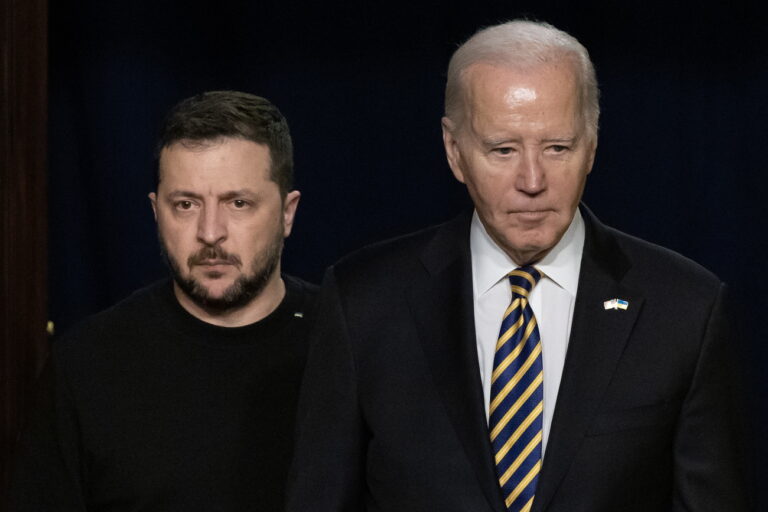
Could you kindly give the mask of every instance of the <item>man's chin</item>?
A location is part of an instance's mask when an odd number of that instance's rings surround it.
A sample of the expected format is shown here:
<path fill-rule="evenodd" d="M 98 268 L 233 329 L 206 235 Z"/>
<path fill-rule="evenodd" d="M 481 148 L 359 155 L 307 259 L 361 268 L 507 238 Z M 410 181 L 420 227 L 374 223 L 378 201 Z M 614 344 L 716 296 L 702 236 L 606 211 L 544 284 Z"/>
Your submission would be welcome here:
<path fill-rule="evenodd" d="M 521 237 L 505 237 L 502 248 L 517 264 L 525 264 L 532 263 L 541 259 L 557 242 L 554 237 L 548 236 L 525 236 Z"/>
<path fill-rule="evenodd" d="M 218 314 L 238 309 L 244 307 L 261 294 L 274 270 L 257 274 L 253 276 L 240 275 L 234 279 L 230 276 L 213 279 L 193 273 L 190 277 L 174 276 L 178 288 L 186 297 L 201 308 L 211 313 Z"/>
<path fill-rule="evenodd" d="M 222 281 L 226 281 L 230 286 L 234 281 L 236 277 L 232 277 L 234 269 L 230 266 L 225 266 L 210 266 L 202 268 L 195 268 L 188 276 L 207 286 L 214 286 Z"/>
<path fill-rule="evenodd" d="M 245 274 L 236 267 L 228 264 L 216 265 L 194 265 L 186 267 L 187 272 L 183 273 L 177 261 L 169 255 L 161 237 L 160 242 L 165 257 L 170 269 L 178 291 L 201 308 L 212 313 L 223 313 L 245 307 L 259 296 L 279 269 L 280 250 L 282 246 L 282 237 L 278 237 L 265 252 L 251 262 L 251 274 Z"/>
<path fill-rule="evenodd" d="M 195 272 L 182 277 L 187 280 L 193 280 L 200 288 L 205 290 L 210 295 L 221 295 L 235 283 L 238 276 L 227 275 L 227 273 L 216 271 L 208 271 L 204 272 Z"/>
<path fill-rule="evenodd" d="M 217 302 L 224 300 L 228 293 L 231 293 L 233 283 L 229 282 L 227 286 L 222 286 L 218 283 L 214 286 L 209 286 L 202 282 L 198 282 L 199 295 L 204 296 L 208 301 Z"/>

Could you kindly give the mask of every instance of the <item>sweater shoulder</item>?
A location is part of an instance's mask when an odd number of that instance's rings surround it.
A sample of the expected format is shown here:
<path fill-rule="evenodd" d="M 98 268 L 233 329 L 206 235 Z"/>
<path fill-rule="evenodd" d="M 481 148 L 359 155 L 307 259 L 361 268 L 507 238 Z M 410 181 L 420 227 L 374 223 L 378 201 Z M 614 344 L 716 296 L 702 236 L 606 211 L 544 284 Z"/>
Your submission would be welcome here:
<path fill-rule="evenodd" d="M 163 279 L 135 291 L 125 298 L 107 309 L 86 318 L 78 323 L 53 342 L 54 354 L 74 351 L 87 351 L 92 348 L 94 344 L 102 344 L 109 339 L 116 340 L 145 331 L 156 323 L 154 319 L 155 299 L 161 297 L 165 293 L 172 293 L 169 280 Z"/>

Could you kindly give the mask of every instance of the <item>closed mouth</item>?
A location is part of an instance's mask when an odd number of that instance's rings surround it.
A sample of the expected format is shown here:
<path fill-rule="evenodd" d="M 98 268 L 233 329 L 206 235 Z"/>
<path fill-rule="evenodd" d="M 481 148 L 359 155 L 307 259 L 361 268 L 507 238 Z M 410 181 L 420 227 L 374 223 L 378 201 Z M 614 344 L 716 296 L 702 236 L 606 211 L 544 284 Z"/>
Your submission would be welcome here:
<path fill-rule="evenodd" d="M 509 213 L 514 214 L 540 214 L 547 213 L 553 211 L 550 209 L 537 209 L 535 210 L 514 210 L 509 212 Z"/>
<path fill-rule="evenodd" d="M 207 260 L 196 263 L 201 266 L 214 266 L 227 265 L 231 265 L 231 262 L 224 260 Z"/>

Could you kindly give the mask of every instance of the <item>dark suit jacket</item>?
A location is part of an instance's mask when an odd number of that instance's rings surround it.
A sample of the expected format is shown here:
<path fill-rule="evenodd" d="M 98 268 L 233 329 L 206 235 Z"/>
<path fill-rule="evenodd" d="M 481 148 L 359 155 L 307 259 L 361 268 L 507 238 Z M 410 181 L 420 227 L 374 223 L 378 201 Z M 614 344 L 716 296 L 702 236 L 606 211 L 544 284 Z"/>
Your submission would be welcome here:
<path fill-rule="evenodd" d="M 469 236 L 470 214 L 465 214 L 450 223 L 357 251 L 329 269 L 324 284 L 315 335 L 303 386 L 294 462 L 289 487 L 289 511 L 505 511 L 493 464 L 478 366 L 473 313 Z M 571 335 L 550 435 L 533 506 L 534 511 L 595 512 L 684 510 L 737 512 L 745 509 L 740 456 L 731 328 L 723 312 L 723 286 L 715 276 L 682 256 L 603 226 L 585 208 L 586 238 Z M 630 302 L 627 310 L 604 310 L 603 302 L 616 297 Z"/>

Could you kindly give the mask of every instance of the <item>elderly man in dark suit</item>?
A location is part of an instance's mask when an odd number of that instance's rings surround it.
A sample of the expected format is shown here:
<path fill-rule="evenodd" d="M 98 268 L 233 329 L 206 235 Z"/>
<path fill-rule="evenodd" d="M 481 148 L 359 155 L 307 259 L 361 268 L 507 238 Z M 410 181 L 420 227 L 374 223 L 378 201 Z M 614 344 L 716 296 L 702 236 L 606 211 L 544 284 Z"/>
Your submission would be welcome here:
<path fill-rule="evenodd" d="M 597 147 L 598 91 L 594 70 L 585 48 L 571 36 L 545 23 L 515 21 L 481 30 L 456 51 L 449 65 L 443 135 L 448 162 L 456 178 L 465 184 L 476 208 L 449 223 L 357 251 L 327 271 L 299 412 L 300 420 L 288 498 L 290 511 L 541 511 L 594 512 L 682 510 L 738 512 L 746 508 L 739 454 L 739 413 L 731 330 L 724 314 L 724 289 L 717 277 L 682 256 L 603 226 L 580 201 Z"/>

